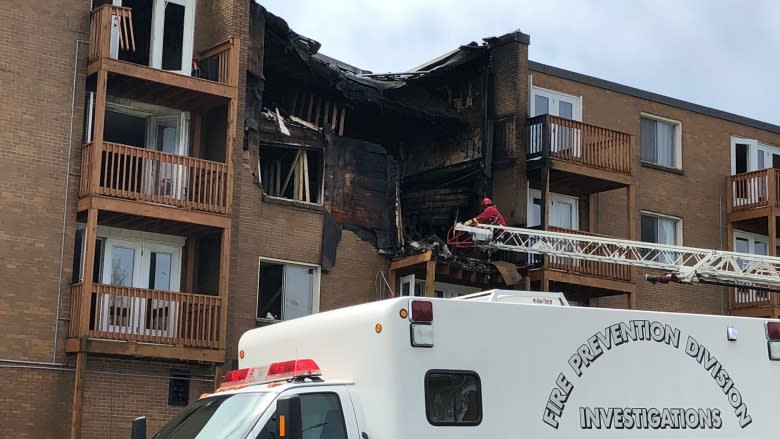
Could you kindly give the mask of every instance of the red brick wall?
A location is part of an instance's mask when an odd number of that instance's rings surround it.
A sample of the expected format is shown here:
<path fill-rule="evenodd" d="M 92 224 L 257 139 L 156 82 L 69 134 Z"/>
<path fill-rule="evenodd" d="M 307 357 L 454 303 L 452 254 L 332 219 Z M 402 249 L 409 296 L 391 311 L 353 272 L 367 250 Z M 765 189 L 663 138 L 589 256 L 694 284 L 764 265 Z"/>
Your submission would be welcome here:
<path fill-rule="evenodd" d="M 680 217 L 683 222 L 683 245 L 715 249 L 726 248 L 726 183 L 730 170 L 730 138 L 732 134 L 756 139 L 771 144 L 780 145 L 780 135 L 767 132 L 682 109 L 533 71 L 533 85 L 583 97 L 583 122 L 631 133 L 634 137 L 632 165 L 636 178 L 637 196 L 636 229 L 639 234 L 639 211 L 644 210 Z M 638 306 L 643 309 L 689 312 L 714 313 L 728 312 L 724 288 L 708 286 L 697 287 L 676 285 L 653 286 L 644 280 L 645 271 L 635 270 L 638 289 Z M 682 174 L 655 169 L 640 165 L 640 116 L 642 112 L 680 121 L 682 125 Z M 598 194 L 598 213 L 597 232 L 622 237 L 626 236 L 626 207 L 625 189 Z M 603 305 L 626 302 L 622 297 L 614 301 L 603 299 L 594 303 Z"/>
<path fill-rule="evenodd" d="M 77 177 L 69 178 L 67 227 L 63 231 L 63 210 L 65 206 L 65 184 L 68 168 L 67 158 L 70 127 L 76 39 L 87 40 L 89 4 L 80 0 L 54 1 L 44 9 L 20 0 L 0 8 L 0 115 L 0 207 L 3 213 L 0 225 L 0 331 L 4 336 L 4 343 L 0 343 L 0 359 L 52 361 L 55 327 L 61 340 L 68 328 L 64 321 L 57 321 L 57 296 L 60 291 L 63 301 L 68 297 L 73 244 Z M 84 80 L 82 62 L 76 78 L 76 95 L 73 121 L 71 170 L 77 173 L 81 132 Z M 85 60 L 88 47 L 83 44 L 79 46 L 79 59 Z M 64 352 L 60 348 L 56 361 L 63 361 Z M 60 281 L 60 263 L 65 270 Z M 61 261 L 63 239 L 65 252 Z"/>
<path fill-rule="evenodd" d="M 238 339 L 243 332 L 256 326 L 256 317 L 259 259 L 263 257 L 317 265 L 321 263 L 322 228 L 323 214 L 321 210 L 262 201 L 261 189 L 253 181 L 248 167 L 241 166 L 237 169 L 235 184 L 235 195 L 240 207 L 234 204 L 234 230 L 231 268 L 228 339 L 225 353 L 230 360 L 236 358 Z M 374 300 L 374 284 L 376 273 L 387 268 L 387 262 L 372 245 L 362 241 L 349 231 L 343 231 L 337 252 L 336 263 L 331 272 L 321 274 L 320 293 L 320 309 L 324 310 Z"/>
<path fill-rule="evenodd" d="M 509 42 L 495 49 L 493 60 L 493 103 L 490 117 L 495 118 L 511 117 L 509 124 L 510 134 L 505 151 L 498 148 L 494 151 L 493 188 L 493 199 L 504 215 L 509 224 L 516 225 L 525 222 L 526 199 L 525 184 L 527 180 L 525 166 L 525 147 L 524 122 L 527 116 L 528 100 L 527 74 L 528 58 L 528 45 L 517 42 Z M 519 166 L 506 162 L 513 159 Z"/>
<path fill-rule="evenodd" d="M 213 373 L 211 367 L 171 363 L 90 357 L 87 366 L 87 377 L 84 396 L 84 407 L 85 411 L 82 427 L 82 439 L 99 439 L 111 437 L 125 438 L 130 436 L 131 421 L 138 416 L 147 416 L 147 430 L 149 437 L 156 432 L 182 409 L 182 407 L 168 405 L 169 378 L 171 369 L 184 370 L 190 372 L 189 401 L 195 401 L 202 393 L 213 391 Z"/>
<path fill-rule="evenodd" d="M 70 411 L 74 372 L 70 370 L 35 369 L 28 367 L 13 367 L 9 368 L 4 366 L 0 370 L 0 383 L 3 383 L 3 391 L 0 395 L 0 437 L 20 439 L 59 439 L 68 437 L 70 430 Z"/>

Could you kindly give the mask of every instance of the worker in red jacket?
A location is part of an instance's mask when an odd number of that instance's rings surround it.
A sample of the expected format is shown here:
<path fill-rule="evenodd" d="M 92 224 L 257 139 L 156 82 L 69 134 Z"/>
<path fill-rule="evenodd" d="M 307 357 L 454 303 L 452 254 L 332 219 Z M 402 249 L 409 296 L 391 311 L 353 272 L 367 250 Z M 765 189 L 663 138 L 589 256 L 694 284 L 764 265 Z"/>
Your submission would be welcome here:
<path fill-rule="evenodd" d="M 481 202 L 483 211 L 479 215 L 465 222 L 465 225 L 472 225 L 481 224 L 505 226 L 506 222 L 502 214 L 494 204 L 490 198 L 486 197 Z"/>

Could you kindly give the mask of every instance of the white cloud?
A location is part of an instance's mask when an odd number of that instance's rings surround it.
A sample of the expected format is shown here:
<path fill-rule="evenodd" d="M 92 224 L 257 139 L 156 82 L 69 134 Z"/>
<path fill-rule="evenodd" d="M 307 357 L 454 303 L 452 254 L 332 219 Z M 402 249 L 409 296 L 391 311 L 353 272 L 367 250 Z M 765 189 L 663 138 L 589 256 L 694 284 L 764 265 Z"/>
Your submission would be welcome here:
<path fill-rule="evenodd" d="M 780 114 L 775 107 L 780 94 L 780 82 L 776 79 L 780 66 L 780 29 L 776 25 L 780 12 L 780 3 L 772 0 L 589 0 L 401 0 L 387 1 L 365 0 L 262 0 L 262 4 L 271 12 L 284 18 L 295 31 L 322 43 L 322 53 L 374 72 L 402 71 L 472 41 L 480 41 L 484 37 L 501 35 L 518 29 L 531 35 L 530 59 L 537 61 L 780 125 Z"/>

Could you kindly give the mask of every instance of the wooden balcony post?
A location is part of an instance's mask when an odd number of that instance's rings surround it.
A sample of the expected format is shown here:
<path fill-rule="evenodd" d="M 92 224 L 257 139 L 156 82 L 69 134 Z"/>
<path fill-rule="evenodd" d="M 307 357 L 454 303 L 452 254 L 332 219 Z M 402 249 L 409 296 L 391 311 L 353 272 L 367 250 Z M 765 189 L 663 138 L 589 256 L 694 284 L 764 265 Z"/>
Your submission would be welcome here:
<path fill-rule="evenodd" d="M 768 223 L 768 256 L 777 256 L 776 248 L 777 242 L 777 233 L 776 226 L 777 218 L 774 212 L 774 208 L 770 209 L 771 214 L 767 219 Z"/>
<path fill-rule="evenodd" d="M 766 175 L 767 195 L 767 205 L 770 209 L 770 214 L 774 215 L 775 206 L 777 205 L 777 189 L 776 170 L 773 168 L 769 168 Z"/>
<path fill-rule="evenodd" d="M 79 337 L 83 339 L 87 337 L 89 332 L 89 327 L 91 303 L 91 297 L 94 289 L 93 282 L 93 269 L 96 256 L 95 251 L 96 251 L 95 244 L 97 236 L 96 229 L 97 231 L 98 209 L 88 209 L 86 227 L 84 237 L 85 243 L 85 253 L 84 262 L 82 266 L 83 273 L 82 294 L 80 298 L 80 313 L 78 322 L 71 321 L 70 324 L 77 324 Z"/>
<path fill-rule="evenodd" d="M 99 30 L 100 40 L 98 41 L 99 47 L 99 58 L 106 58 L 110 56 L 110 47 L 112 23 L 112 8 L 104 4 L 100 12 L 100 32 Z"/>
<path fill-rule="evenodd" d="M 588 203 L 588 231 L 592 233 L 597 233 L 598 231 L 597 222 L 598 224 L 598 210 L 597 212 L 598 204 L 598 199 L 596 194 L 589 194 Z"/>
<path fill-rule="evenodd" d="M 81 351 L 77 353 L 74 383 L 74 390 L 72 404 L 70 439 L 81 439 L 84 388 L 84 384 L 86 376 L 87 357 L 87 353 Z"/>
<path fill-rule="evenodd" d="M 425 297 L 434 297 L 435 293 L 435 283 L 436 265 L 437 263 L 435 258 L 430 259 L 432 260 L 427 261 L 426 266 L 425 291 Z"/>
<path fill-rule="evenodd" d="M 626 186 L 627 208 L 627 227 L 626 231 L 628 240 L 636 240 L 636 190 L 634 184 Z"/>
<path fill-rule="evenodd" d="M 729 251 L 734 251 L 734 226 L 732 222 L 728 221 L 727 217 L 727 234 L 726 249 Z M 736 288 L 727 288 L 727 294 L 728 310 L 730 314 L 734 308 L 735 304 L 735 300 Z M 731 191 L 732 184 L 730 180 L 728 184 L 729 192 L 729 199 L 728 206 L 731 206 L 732 202 Z"/>
<path fill-rule="evenodd" d="M 94 194 L 99 193 L 100 175 L 102 156 L 104 133 L 106 101 L 107 99 L 107 84 L 108 72 L 102 69 L 97 72 L 97 77 L 93 131 L 93 142 L 91 168 L 90 172 L 89 193 Z"/>

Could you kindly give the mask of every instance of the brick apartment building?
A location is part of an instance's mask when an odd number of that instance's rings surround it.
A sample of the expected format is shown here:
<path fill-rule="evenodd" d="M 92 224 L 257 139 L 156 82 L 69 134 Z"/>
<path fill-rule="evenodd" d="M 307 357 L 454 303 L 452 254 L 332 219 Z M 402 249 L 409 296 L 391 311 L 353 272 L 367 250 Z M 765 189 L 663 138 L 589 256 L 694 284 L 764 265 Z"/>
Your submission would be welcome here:
<path fill-rule="evenodd" d="M 22 438 L 127 436 L 131 418 L 147 414 L 153 432 L 234 365 L 237 339 L 247 329 L 342 306 L 400 294 L 455 295 L 492 287 L 563 291 L 577 305 L 778 317 L 780 303 L 774 294 L 709 286 L 649 285 L 641 269 L 499 253 L 489 258 L 473 249 L 445 249 L 450 224 L 474 216 L 484 195 L 491 195 L 512 225 L 777 255 L 777 208 L 780 204 L 780 127 L 527 60 L 530 36 L 517 32 L 467 45 L 402 74 L 373 74 L 319 54 L 319 43 L 295 33 L 280 19 L 250 0 L 103 0 L 60 0 L 45 11 L 20 1 L 0 12 L 0 203 L 0 331 L 0 379 L 9 385 L 0 400 L 0 433 Z"/>

